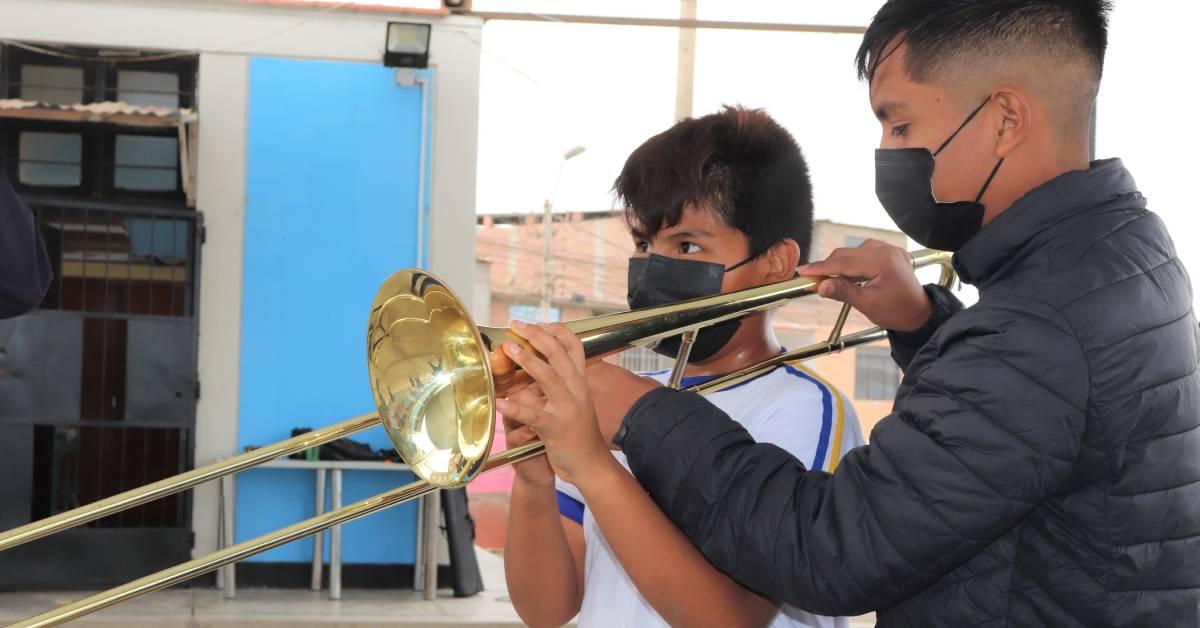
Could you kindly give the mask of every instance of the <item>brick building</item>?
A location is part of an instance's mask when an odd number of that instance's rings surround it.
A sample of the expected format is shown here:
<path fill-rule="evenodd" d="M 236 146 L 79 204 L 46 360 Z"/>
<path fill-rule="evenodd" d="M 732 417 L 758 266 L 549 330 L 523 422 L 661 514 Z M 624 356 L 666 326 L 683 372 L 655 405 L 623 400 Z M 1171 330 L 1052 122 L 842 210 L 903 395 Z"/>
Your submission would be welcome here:
<path fill-rule="evenodd" d="M 608 212 L 558 214 L 552 229 L 552 255 L 548 269 L 543 269 L 543 228 L 540 214 L 484 214 L 477 219 L 475 313 L 478 323 L 505 326 L 513 319 L 536 321 L 540 315 L 539 302 L 544 270 L 552 274 L 551 320 L 572 320 L 626 309 L 627 261 L 634 247 L 621 216 Z M 814 360 L 813 367 L 851 399 L 859 417 L 864 435 L 889 411 L 900 375 L 884 343 Z M 778 339 L 788 348 L 801 347 L 827 337 L 839 311 L 839 304 L 806 297 L 777 310 L 773 321 Z M 497 470 L 471 483 L 472 509 L 479 524 L 477 542 L 486 547 L 502 547 L 511 471 Z M 856 246 L 870 237 L 905 247 L 906 236 L 896 231 L 848 225 L 822 220 L 814 224 L 813 259 L 825 258 L 835 247 Z M 672 361 L 641 347 L 614 358 L 630 370 L 656 370 L 670 367 Z M 849 332 L 870 326 L 866 319 L 854 312 L 845 327 Z M 503 435 L 498 433 L 494 450 L 504 448 Z"/>

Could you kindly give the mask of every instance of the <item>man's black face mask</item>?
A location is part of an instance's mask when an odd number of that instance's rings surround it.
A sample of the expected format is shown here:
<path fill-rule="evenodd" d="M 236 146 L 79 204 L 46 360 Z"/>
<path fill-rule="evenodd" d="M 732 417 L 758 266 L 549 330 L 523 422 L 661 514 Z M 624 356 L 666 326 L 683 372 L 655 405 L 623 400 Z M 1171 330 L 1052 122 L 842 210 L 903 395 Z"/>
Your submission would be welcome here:
<path fill-rule="evenodd" d="M 937 250 L 956 251 L 982 229 L 984 207 L 980 202 L 1004 160 L 1000 159 L 983 185 L 974 201 L 938 202 L 933 195 L 932 186 L 935 159 L 983 108 L 990 100 L 990 96 L 969 115 L 966 119 L 934 153 L 922 148 L 877 149 L 875 154 L 876 168 L 876 193 L 879 201 L 901 231 L 923 246 Z"/>
<path fill-rule="evenodd" d="M 724 273 L 737 269 L 758 256 L 753 255 L 729 268 L 717 263 L 672 258 L 653 254 L 646 257 L 634 257 L 629 260 L 627 300 L 631 309 L 642 309 L 721 293 Z M 687 362 L 702 362 L 712 357 L 726 345 L 740 326 L 739 318 L 703 328 L 698 332 Z M 673 357 L 677 355 L 681 344 L 681 335 L 660 340 L 651 350 L 662 355 Z"/>

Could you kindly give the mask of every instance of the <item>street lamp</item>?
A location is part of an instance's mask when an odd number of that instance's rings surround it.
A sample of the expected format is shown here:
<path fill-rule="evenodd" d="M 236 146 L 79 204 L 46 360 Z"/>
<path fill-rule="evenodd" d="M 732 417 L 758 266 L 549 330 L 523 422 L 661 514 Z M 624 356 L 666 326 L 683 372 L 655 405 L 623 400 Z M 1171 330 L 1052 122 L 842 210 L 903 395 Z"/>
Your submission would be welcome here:
<path fill-rule="evenodd" d="M 581 154 L 587 149 L 583 145 L 578 145 L 571 148 L 564 153 L 560 162 L 555 184 L 552 196 L 544 201 L 543 234 L 542 285 L 540 293 L 540 321 L 549 322 L 550 309 L 553 290 L 553 273 L 549 271 L 552 260 L 551 253 L 551 229 L 553 214 L 553 207 L 556 200 L 563 171 L 567 161 Z"/>

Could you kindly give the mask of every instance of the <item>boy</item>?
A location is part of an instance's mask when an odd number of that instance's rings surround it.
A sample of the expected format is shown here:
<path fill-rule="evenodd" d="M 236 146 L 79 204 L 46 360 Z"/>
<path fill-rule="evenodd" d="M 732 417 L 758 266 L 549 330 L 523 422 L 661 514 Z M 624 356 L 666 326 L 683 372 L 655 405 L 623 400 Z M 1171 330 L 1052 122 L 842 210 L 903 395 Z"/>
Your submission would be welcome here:
<path fill-rule="evenodd" d="M 506 575 L 513 604 L 524 621 L 532 626 L 563 625 L 579 612 L 579 626 L 723 625 L 846 626 L 845 618 L 821 617 L 780 605 L 741 587 L 706 562 L 650 500 L 624 466 L 623 454 L 614 453 L 608 471 L 584 482 L 554 477 L 554 451 L 516 466 L 506 545 Z M 719 113 L 684 121 L 646 142 L 631 154 L 614 186 L 636 245 L 629 272 L 629 303 L 636 309 L 786 280 L 809 255 L 812 225 L 811 189 L 804 160 L 792 136 L 762 111 L 727 107 Z M 828 384 L 796 363 L 708 396 L 762 442 L 773 443 L 818 468 L 832 471 L 843 453 L 863 442 L 853 407 Z M 689 386 L 767 359 L 783 350 L 773 335 L 768 313 L 759 313 L 701 330 L 693 346 L 682 385 Z M 531 428 L 508 421 L 508 445 L 513 446 L 536 437 Z M 680 339 L 663 340 L 654 350 L 674 357 Z M 539 393 L 532 388 L 513 397 L 531 399 Z M 662 383 L 669 373 L 650 374 Z"/>

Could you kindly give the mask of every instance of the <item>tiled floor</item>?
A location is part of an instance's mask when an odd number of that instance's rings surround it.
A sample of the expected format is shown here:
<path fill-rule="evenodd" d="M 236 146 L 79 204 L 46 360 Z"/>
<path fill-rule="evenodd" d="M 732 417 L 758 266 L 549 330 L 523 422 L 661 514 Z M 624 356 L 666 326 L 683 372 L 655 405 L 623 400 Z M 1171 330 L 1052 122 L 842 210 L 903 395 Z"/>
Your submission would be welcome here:
<path fill-rule="evenodd" d="M 455 599 L 450 591 L 444 591 L 437 600 L 425 601 L 414 591 L 344 590 L 341 601 L 329 600 L 327 591 L 260 589 L 239 589 L 235 600 L 226 600 L 216 589 L 176 590 L 156 592 L 122 605 L 98 612 L 79 621 L 77 625 L 131 628 L 203 628 L 298 627 L 456 626 L 475 628 L 522 626 L 508 599 L 504 580 L 502 559 L 481 549 L 478 554 L 486 590 L 471 598 Z M 0 593 L 0 624 L 4 625 L 83 597 L 86 593 Z M 872 617 L 852 619 L 851 625 L 855 628 L 875 625 Z"/>

